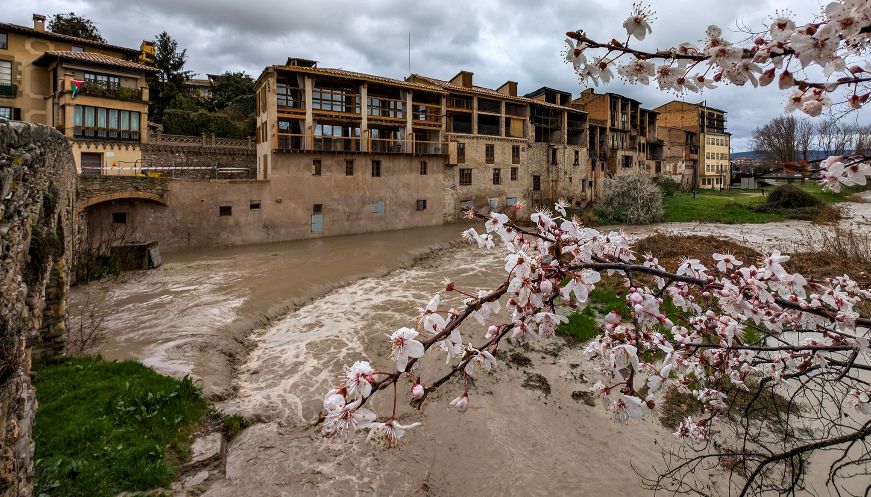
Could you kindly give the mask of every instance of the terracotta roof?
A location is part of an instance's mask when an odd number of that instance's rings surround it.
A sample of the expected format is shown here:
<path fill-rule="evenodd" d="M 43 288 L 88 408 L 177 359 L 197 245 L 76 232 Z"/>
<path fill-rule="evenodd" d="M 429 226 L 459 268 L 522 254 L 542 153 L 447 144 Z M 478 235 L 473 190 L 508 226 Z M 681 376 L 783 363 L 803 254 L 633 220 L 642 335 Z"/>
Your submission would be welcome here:
<path fill-rule="evenodd" d="M 424 89 L 440 93 L 445 92 L 431 86 L 412 82 L 379 76 L 333 68 L 316 68 L 300 66 L 271 66 L 277 70 L 281 70 L 319 74 L 325 74 L 351 78 L 376 81 L 398 86 Z"/>
<path fill-rule="evenodd" d="M 212 87 L 212 79 L 187 79 L 185 84 L 192 86 Z"/>
<path fill-rule="evenodd" d="M 97 47 L 112 50 L 116 50 L 132 56 L 137 56 L 141 53 L 139 49 L 128 48 L 83 38 L 47 31 L 37 31 L 33 28 L 15 24 L 7 23 L 0 23 L 0 31 L 8 31 L 15 32 L 31 36 L 65 41 L 79 45 Z"/>
<path fill-rule="evenodd" d="M 94 64 L 148 72 L 157 72 L 158 70 L 153 67 L 105 55 L 92 52 L 52 51 L 48 51 L 41 56 L 33 63 L 36 65 L 46 65 L 54 59 L 76 61 Z"/>
<path fill-rule="evenodd" d="M 585 111 L 575 108 L 532 99 L 527 97 L 519 96 L 512 96 L 504 94 L 492 89 L 476 86 L 470 88 L 458 85 L 431 77 L 415 74 L 411 76 L 430 83 L 435 86 L 446 90 L 480 94 L 537 105 L 571 111 L 581 113 L 585 113 Z"/>

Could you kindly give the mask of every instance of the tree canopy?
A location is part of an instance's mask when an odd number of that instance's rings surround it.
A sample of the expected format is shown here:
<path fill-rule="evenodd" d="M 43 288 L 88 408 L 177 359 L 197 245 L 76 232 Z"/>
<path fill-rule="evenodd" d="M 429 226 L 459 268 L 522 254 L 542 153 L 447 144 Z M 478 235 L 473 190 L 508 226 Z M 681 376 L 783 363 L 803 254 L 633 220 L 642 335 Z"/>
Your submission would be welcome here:
<path fill-rule="evenodd" d="M 89 19 L 76 15 L 74 12 L 54 14 L 49 20 L 48 25 L 48 30 L 55 33 L 78 37 L 104 43 L 106 42 L 95 23 Z"/>

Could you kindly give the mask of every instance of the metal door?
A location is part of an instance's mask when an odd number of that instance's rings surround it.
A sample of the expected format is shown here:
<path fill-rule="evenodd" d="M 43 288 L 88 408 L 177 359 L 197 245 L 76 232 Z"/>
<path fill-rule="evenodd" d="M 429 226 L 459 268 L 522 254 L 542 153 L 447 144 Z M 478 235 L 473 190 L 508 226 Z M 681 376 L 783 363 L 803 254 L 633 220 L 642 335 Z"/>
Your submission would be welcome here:
<path fill-rule="evenodd" d="M 102 167 L 103 153 L 95 153 L 81 152 L 81 174 L 84 176 L 98 176 L 102 174 Z"/>
<path fill-rule="evenodd" d="M 323 233 L 323 211 L 322 204 L 315 204 L 313 207 L 311 217 L 311 232 L 319 234 Z"/>

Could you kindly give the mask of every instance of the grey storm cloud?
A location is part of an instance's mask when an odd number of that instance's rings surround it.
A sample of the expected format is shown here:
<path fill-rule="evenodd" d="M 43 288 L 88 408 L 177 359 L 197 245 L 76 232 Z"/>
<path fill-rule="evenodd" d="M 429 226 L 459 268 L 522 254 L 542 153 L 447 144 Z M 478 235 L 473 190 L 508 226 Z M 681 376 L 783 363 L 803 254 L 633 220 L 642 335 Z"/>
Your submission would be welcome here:
<path fill-rule="evenodd" d="M 630 0 L 444 0 L 440 1 L 380 0 L 369 1 L 351 0 L 140 0 L 135 2 L 114 0 L 24 0 L 4 8 L 4 21 L 29 25 L 32 13 L 52 14 L 72 10 L 95 21 L 109 42 L 132 47 L 166 29 L 188 53 L 189 69 L 201 74 L 243 70 L 256 77 L 267 65 L 283 63 L 289 55 L 317 59 L 321 65 L 401 78 L 408 74 L 408 37 L 411 32 L 412 72 L 448 79 L 462 69 L 474 72 L 476 84 L 496 88 L 507 80 L 518 81 L 522 93 L 547 85 L 577 94 L 585 88 L 562 59 L 564 32 L 581 28 L 597 39 L 626 38 L 621 24 L 632 8 Z M 670 47 L 684 41 L 701 42 L 707 26 L 714 23 L 727 30 L 739 23 L 757 27 L 778 9 L 789 7 L 800 21 L 809 19 L 822 8 L 816 0 L 788 3 L 784 0 L 671 0 L 651 3 L 656 12 L 652 35 L 637 46 L 650 49 Z M 773 87 L 762 89 L 724 86 L 716 90 L 684 97 L 688 102 L 701 102 L 728 111 L 727 126 L 734 135 L 733 150 L 747 150 L 752 129 L 783 112 L 784 94 Z M 651 108 L 676 98 L 653 87 L 627 85 L 618 80 L 603 88 L 631 96 Z M 736 32 L 729 36 L 736 42 L 746 36 Z"/>

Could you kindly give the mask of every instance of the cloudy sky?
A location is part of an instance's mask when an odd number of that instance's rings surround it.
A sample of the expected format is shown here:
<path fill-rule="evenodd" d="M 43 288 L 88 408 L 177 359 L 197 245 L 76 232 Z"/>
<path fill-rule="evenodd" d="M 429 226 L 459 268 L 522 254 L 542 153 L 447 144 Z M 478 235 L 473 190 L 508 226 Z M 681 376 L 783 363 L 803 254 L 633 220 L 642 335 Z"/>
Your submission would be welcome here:
<path fill-rule="evenodd" d="M 94 20 L 110 43 L 133 47 L 166 29 L 187 51 L 190 69 L 200 74 L 242 69 L 256 77 L 266 65 L 283 63 L 289 55 L 319 60 L 321 67 L 335 67 L 399 78 L 408 75 L 408 33 L 411 37 L 412 72 L 448 79 L 462 69 L 473 71 L 476 85 L 496 88 L 507 80 L 517 81 L 522 94 L 545 85 L 577 93 L 585 88 L 561 58 L 566 30 L 584 29 L 595 39 L 626 38 L 622 23 L 631 9 L 631 0 L 417 0 L 139 0 L 133 3 L 121 0 L 20 0 L 4 7 L 3 21 L 32 26 L 32 13 L 49 14 L 72 11 Z M 668 48 L 683 41 L 700 42 L 708 24 L 718 24 L 725 30 L 739 21 L 757 27 L 765 17 L 788 5 L 797 20 L 806 20 L 821 9 L 820 1 L 750 0 L 661 0 L 651 2 L 657 13 L 653 33 L 638 48 Z M 773 86 L 763 89 L 728 86 L 700 95 L 688 95 L 686 101 L 697 102 L 706 99 L 708 105 L 728 111 L 727 127 L 734 134 L 733 151 L 747 150 L 751 129 L 782 113 L 784 95 Z M 606 88 L 639 99 L 645 107 L 655 107 L 676 97 L 653 88 L 626 85 L 617 80 Z M 743 37 L 736 32 L 729 36 L 736 41 Z"/>

